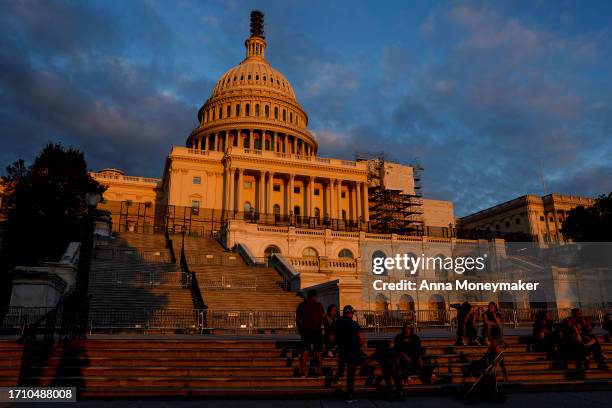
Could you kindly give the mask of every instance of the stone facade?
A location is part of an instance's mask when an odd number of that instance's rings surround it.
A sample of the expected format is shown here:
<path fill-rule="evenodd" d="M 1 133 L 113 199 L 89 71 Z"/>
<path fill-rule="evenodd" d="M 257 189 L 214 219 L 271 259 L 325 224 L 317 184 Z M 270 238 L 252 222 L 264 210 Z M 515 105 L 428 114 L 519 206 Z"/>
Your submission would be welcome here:
<path fill-rule="evenodd" d="M 545 196 L 525 195 L 464 217 L 460 218 L 460 225 L 462 229 L 471 230 L 479 230 L 506 233 L 516 233 L 531 237 L 539 242 L 546 243 L 552 242 L 557 243 L 565 241 L 561 233 L 562 224 L 570 210 L 578 206 L 591 206 L 595 202 L 591 198 L 553 193 Z"/>

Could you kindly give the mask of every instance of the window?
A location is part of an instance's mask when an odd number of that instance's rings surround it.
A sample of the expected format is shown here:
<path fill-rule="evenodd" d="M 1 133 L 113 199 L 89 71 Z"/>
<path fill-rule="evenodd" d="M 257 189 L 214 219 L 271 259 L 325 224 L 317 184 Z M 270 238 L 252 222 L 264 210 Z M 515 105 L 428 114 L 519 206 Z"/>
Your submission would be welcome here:
<path fill-rule="evenodd" d="M 339 252 L 338 257 L 341 258 L 347 258 L 354 259 L 353 253 L 348 249 L 343 249 Z"/>
<path fill-rule="evenodd" d="M 544 216 L 540 216 L 540 221 L 544 221 Z"/>
<path fill-rule="evenodd" d="M 299 206 L 294 206 L 293 214 L 296 216 L 299 216 L 301 214 L 301 210 Z"/>
<path fill-rule="evenodd" d="M 228 105 L 227 108 L 227 115 L 226 115 L 228 118 L 231 117 L 231 105 Z"/>
<path fill-rule="evenodd" d="M 240 106 L 238 103 L 236 106 L 236 115 L 237 117 L 240 116 Z"/>
<path fill-rule="evenodd" d="M 219 107 L 219 119 L 222 119 L 223 117 L 223 111 L 222 107 Z"/>
<path fill-rule="evenodd" d="M 245 107 L 245 115 L 248 116 L 250 115 L 250 104 L 247 103 Z"/>
<path fill-rule="evenodd" d="M 259 79 L 259 75 L 257 74 L 255 78 L 257 82 Z"/>
<path fill-rule="evenodd" d="M 377 275 L 381 275 L 385 276 L 388 275 L 388 271 L 384 266 L 384 262 L 383 260 L 382 268 L 382 272 L 380 272 L 380 266 L 376 266 L 377 270 L 378 271 L 374 272 L 375 264 L 375 260 L 380 258 L 385 259 L 387 255 L 383 252 L 379 250 L 378 250 L 373 253 L 372 258 L 372 273 Z"/>
<path fill-rule="evenodd" d="M 283 109 L 282 116 L 282 120 L 285 121 L 286 121 L 286 111 L 287 110 Z"/>
<path fill-rule="evenodd" d="M 318 253 L 315 249 L 311 247 L 308 247 L 303 250 L 302 255 L 304 257 L 318 257 Z"/>
<path fill-rule="evenodd" d="M 276 192 L 280 192 L 281 190 L 281 185 L 279 184 L 274 184 L 273 187 L 273 191 Z"/>
<path fill-rule="evenodd" d="M 342 192 L 341 194 L 341 198 L 346 198 L 346 192 Z"/>
<path fill-rule="evenodd" d="M 270 114 L 270 110 L 268 105 L 265 105 L 265 117 L 268 118 Z"/>
<path fill-rule="evenodd" d="M 192 200 L 191 209 L 192 214 L 197 215 L 199 214 L 200 205 L 200 201 L 198 200 Z"/>
<path fill-rule="evenodd" d="M 244 184 L 244 189 L 252 189 L 252 182 L 250 181 L 245 181 Z"/>
<path fill-rule="evenodd" d="M 315 196 L 319 196 L 320 194 L 320 189 L 318 188 L 314 188 L 314 194 Z"/>
<path fill-rule="evenodd" d="M 278 107 L 275 107 L 274 110 L 274 119 L 278 119 Z"/>
<path fill-rule="evenodd" d="M 515 222 L 518 226 L 521 222 L 520 218 L 517 218 L 515 221 Z"/>
<path fill-rule="evenodd" d="M 194 176 L 192 180 L 193 184 L 199 184 L 197 185 L 201 184 L 201 177 L 199 176 Z"/>
<path fill-rule="evenodd" d="M 291 111 L 289 115 L 290 121 L 289 119 L 290 123 L 293 123 L 293 114 Z"/>
<path fill-rule="evenodd" d="M 261 105 L 257 104 L 255 106 L 255 115 L 258 116 L 260 115 L 260 106 Z"/>
<path fill-rule="evenodd" d="M 248 80 L 251 80 L 252 76 L 250 73 L 248 76 Z"/>
<path fill-rule="evenodd" d="M 506 221 L 505 224 L 506 227 L 509 227 L 510 226 L 510 222 L 508 221 Z"/>
<path fill-rule="evenodd" d="M 296 186 L 294 188 L 294 192 L 295 194 L 299 194 L 300 192 L 300 187 Z"/>

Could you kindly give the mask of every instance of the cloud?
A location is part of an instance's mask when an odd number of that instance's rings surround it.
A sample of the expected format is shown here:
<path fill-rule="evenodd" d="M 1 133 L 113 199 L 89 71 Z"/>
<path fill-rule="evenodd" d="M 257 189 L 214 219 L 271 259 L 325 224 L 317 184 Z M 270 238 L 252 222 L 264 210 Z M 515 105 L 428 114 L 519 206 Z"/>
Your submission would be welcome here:
<path fill-rule="evenodd" d="M 309 126 L 319 142 L 319 155 L 352 159 L 356 154 L 385 152 L 387 160 L 422 164 L 425 195 L 454 201 L 459 216 L 528 193 L 541 193 L 540 162 L 544 167 L 549 189 L 563 193 L 594 195 L 612 190 L 609 162 L 612 151 L 612 100 L 610 34 L 605 21 L 585 23 L 577 9 L 545 10 L 534 4 L 529 8 L 481 3 L 442 3 L 411 8 L 410 23 L 396 17 L 398 10 L 365 4 L 357 15 L 364 20 L 344 21 L 323 3 L 303 5 L 280 2 L 266 3 L 267 59 L 288 77 L 309 117 Z M 182 145 L 195 124 L 197 111 L 222 73 L 240 62 L 244 56 L 243 41 L 248 34 L 248 10 L 242 2 L 178 2 L 175 8 L 153 2 L 132 2 L 117 8 L 116 3 L 20 2 L 0 4 L 0 119 L 2 148 L 0 159 L 4 165 L 22 157 L 31 159 L 48 140 L 60 141 L 84 150 L 91 168 L 118 167 L 133 175 L 160 176 L 164 159 L 172 144 Z"/>

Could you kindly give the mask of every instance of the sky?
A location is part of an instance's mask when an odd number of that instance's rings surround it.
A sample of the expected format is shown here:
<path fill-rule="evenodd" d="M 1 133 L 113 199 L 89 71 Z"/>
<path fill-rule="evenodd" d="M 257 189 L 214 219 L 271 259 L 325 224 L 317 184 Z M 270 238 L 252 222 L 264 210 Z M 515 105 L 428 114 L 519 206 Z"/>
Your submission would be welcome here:
<path fill-rule="evenodd" d="M 464 215 L 525 194 L 544 194 L 543 179 L 548 192 L 593 196 L 612 192 L 612 3 L 608 1 L 441 2 L 427 1 L 164 1 L 30 1 L 7 0 L 0 2 L 0 164 L 2 168 L 20 158 L 30 162 L 47 142 L 57 142 L 83 150 L 92 171 L 114 166 L 131 175 L 161 177 L 165 158 L 172 145 L 184 145 L 189 132 L 197 125 L 197 112 L 222 74 L 244 59 L 244 40 L 249 36 L 249 13 L 253 8 L 265 12 L 266 59 L 288 78 L 309 117 L 309 127 L 319 143 L 319 156 L 352 159 L 358 154 L 384 153 L 387 160 L 423 166 L 423 196 L 454 201 L 456 215 Z"/>

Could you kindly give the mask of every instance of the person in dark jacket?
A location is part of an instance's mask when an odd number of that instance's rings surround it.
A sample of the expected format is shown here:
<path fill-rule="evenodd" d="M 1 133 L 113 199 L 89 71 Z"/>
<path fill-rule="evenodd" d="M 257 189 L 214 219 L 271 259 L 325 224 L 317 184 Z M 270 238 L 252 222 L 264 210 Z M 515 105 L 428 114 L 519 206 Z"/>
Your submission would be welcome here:
<path fill-rule="evenodd" d="M 334 353 L 335 347 L 331 333 L 330 326 L 339 318 L 338 307 L 334 304 L 332 304 L 327 307 L 327 318 L 329 326 L 325 329 L 325 344 L 326 352 L 328 357 L 333 357 Z"/>
<path fill-rule="evenodd" d="M 537 315 L 533 327 L 532 338 L 534 347 L 534 351 L 545 351 L 550 359 L 554 350 L 555 340 L 553 329 L 553 321 L 548 311 L 542 310 Z"/>
<path fill-rule="evenodd" d="M 398 354 L 399 364 L 401 368 L 404 381 L 407 379 L 409 374 L 413 373 L 417 373 L 421 374 L 422 365 L 422 356 L 425 351 L 421 344 L 420 338 L 415 334 L 413 325 L 409 321 L 403 324 L 402 330 L 394 339 L 394 346 Z"/>
<path fill-rule="evenodd" d="M 327 320 L 323 306 L 318 300 L 317 290 L 311 289 L 307 293 L 307 297 L 303 302 L 299 304 L 296 310 L 296 325 L 301 336 L 303 349 L 300 365 L 301 376 L 305 376 L 308 374 L 307 367 L 310 357 L 310 353 L 314 353 L 316 364 L 316 373 L 319 377 L 322 372 L 322 352 L 323 342 L 322 325 L 326 324 Z"/>
<path fill-rule="evenodd" d="M 362 348 L 365 344 L 365 338 L 360 326 L 357 322 L 353 320 L 354 310 L 351 305 L 346 305 L 343 309 L 342 317 L 338 318 L 332 326 L 332 338 L 337 348 L 339 360 L 334 382 L 339 384 L 346 368 L 347 374 L 347 401 L 352 401 L 353 397 L 356 371 L 361 359 L 362 353 Z"/>

